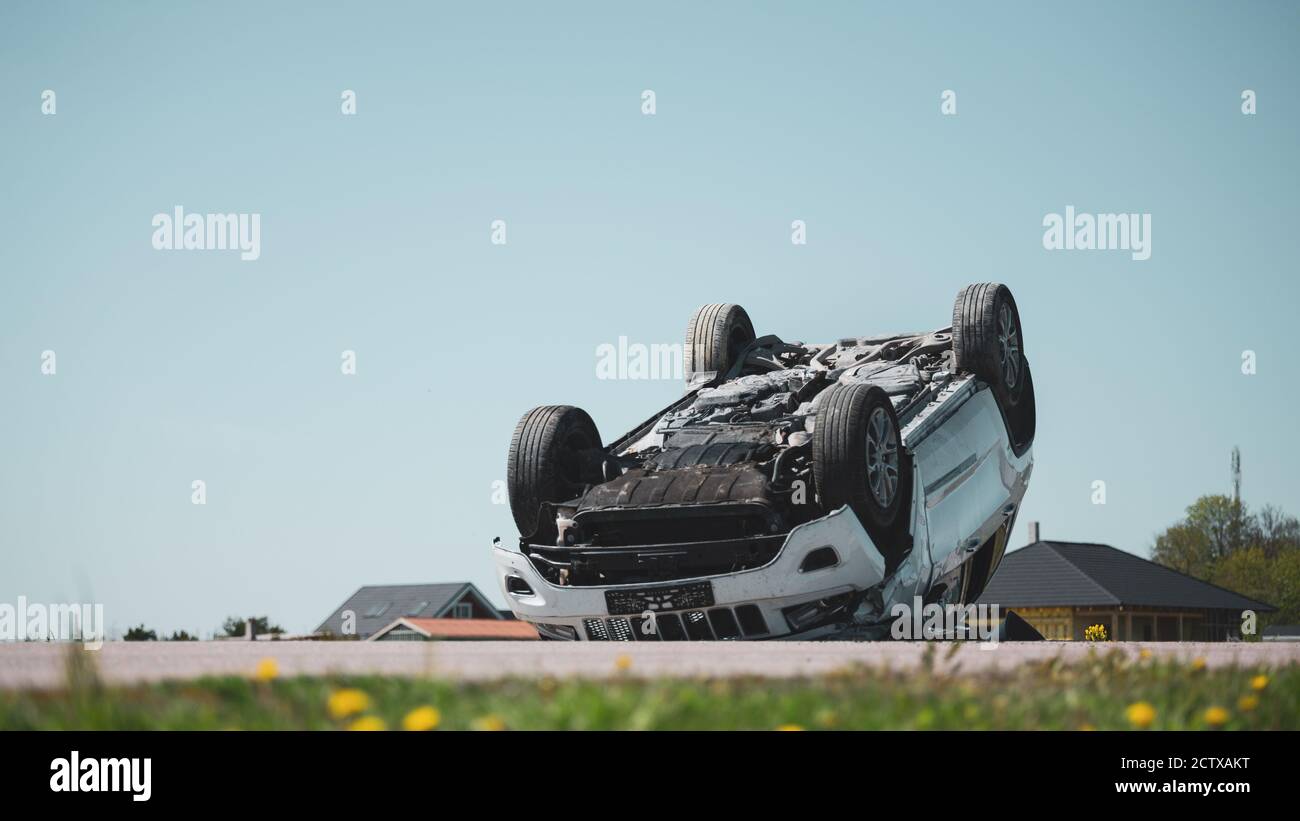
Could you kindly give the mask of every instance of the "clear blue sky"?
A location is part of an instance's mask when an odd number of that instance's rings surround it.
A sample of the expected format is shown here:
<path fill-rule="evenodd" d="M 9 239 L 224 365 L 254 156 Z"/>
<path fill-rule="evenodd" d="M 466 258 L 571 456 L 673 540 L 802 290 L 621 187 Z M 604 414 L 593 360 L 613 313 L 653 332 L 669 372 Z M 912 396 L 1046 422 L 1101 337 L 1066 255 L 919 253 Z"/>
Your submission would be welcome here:
<path fill-rule="evenodd" d="M 100 600 L 110 624 L 209 632 L 228 614 L 266 613 L 292 630 L 312 628 L 360 584 L 471 579 L 498 600 L 487 549 L 493 536 L 515 536 L 508 507 L 491 503 L 514 422 L 532 404 L 568 402 L 588 409 L 607 441 L 680 393 L 676 381 L 598 381 L 593 351 L 604 342 L 677 342 L 698 303 L 743 303 L 760 331 L 806 340 L 947 325 L 954 293 L 968 281 L 1007 281 L 1019 300 L 1040 403 L 1037 464 L 1015 543 L 1033 518 L 1050 538 L 1104 541 L 1138 553 L 1199 494 L 1227 490 L 1230 448 L 1242 447 L 1247 501 L 1299 510 L 1296 337 L 1300 171 L 1300 7 L 1289 3 L 927 4 L 593 4 L 5 3 L 0 9 L 0 386 L 0 600 Z M 153 251 L 151 217 L 180 205 L 193 212 L 260 212 L 262 258 L 242 263 L 236 253 Z M 1044 251 L 1042 217 L 1070 205 L 1081 211 L 1151 213 L 1154 253 L 1142 263 L 1123 252 Z M 508 246 L 489 243 L 491 220 L 507 220 Z M 940 116 L 942 90 L 957 91 L 958 116 Z M 340 352 L 357 351 L 358 375 L 340 375 Z M 357 91 L 358 115 L 340 114 L 341 90 Z M 1258 92 L 1258 115 L 1240 113 L 1242 89 Z M 807 221 L 808 245 L 789 243 L 793 219 Z M 207 481 L 207 506 L 190 504 L 192 480 Z M 1240 374 L 1242 350 L 1257 351 L 1258 374 Z M 56 90 L 57 115 L 41 115 L 41 90 Z M 41 375 L 40 353 L 56 351 L 58 375 Z M 657 114 L 641 115 L 641 90 L 657 92 Z M 1091 504 L 1093 480 L 1107 481 L 1107 505 Z"/>

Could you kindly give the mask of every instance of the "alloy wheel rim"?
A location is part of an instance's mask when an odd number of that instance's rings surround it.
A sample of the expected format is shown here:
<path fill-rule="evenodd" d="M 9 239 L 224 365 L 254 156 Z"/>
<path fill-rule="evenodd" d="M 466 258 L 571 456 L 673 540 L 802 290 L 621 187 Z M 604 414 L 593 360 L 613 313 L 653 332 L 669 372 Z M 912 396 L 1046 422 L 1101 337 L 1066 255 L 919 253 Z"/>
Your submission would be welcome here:
<path fill-rule="evenodd" d="M 1000 370 L 1007 388 L 1015 388 L 1019 381 L 1020 361 L 1020 343 L 1018 329 L 1009 304 L 1003 303 L 999 312 L 998 321 L 998 333 L 1000 364 Z"/>
<path fill-rule="evenodd" d="M 874 498 L 880 506 L 887 507 L 891 504 L 897 492 L 899 477 L 899 459 L 897 435 L 892 422 L 885 408 L 878 407 L 873 410 L 868 419 L 867 434 L 867 470 L 869 487 Z"/>

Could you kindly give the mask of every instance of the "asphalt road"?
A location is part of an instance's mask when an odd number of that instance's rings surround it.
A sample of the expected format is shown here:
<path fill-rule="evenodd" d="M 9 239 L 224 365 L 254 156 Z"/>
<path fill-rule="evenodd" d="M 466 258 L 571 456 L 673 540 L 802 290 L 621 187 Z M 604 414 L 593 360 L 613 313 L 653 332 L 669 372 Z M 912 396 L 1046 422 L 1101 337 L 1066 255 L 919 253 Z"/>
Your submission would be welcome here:
<path fill-rule="evenodd" d="M 791 677 L 830 672 L 851 664 L 881 665 L 906 671 L 922 663 L 927 644 L 916 642 L 722 642 L 694 643 L 418 642 L 222 642 L 111 642 L 92 652 L 102 679 L 113 684 L 219 675 L 252 675 L 263 658 L 274 658 L 281 676 L 304 674 L 366 673 L 482 680 L 507 677 L 640 675 L 645 676 L 708 677 L 760 676 Z M 1136 656 L 1145 648 L 1155 657 L 1204 658 L 1208 665 L 1278 666 L 1300 662 L 1300 643 L 1116 643 L 1108 646 Z M 949 655 L 950 644 L 937 644 L 932 652 L 938 669 L 958 664 L 963 671 L 997 669 L 1059 656 L 1067 661 L 1087 657 L 1089 644 L 1070 642 L 1003 643 L 994 647 L 966 642 Z M 65 644 L 20 643 L 0 645 L 0 688 L 48 688 L 62 686 L 69 648 Z"/>

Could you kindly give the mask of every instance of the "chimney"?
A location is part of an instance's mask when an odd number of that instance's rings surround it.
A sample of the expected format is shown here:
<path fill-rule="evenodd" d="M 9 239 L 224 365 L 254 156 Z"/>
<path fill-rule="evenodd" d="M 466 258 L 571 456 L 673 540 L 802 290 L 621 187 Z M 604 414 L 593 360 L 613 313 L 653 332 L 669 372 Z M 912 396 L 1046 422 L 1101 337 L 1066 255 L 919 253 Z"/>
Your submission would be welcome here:
<path fill-rule="evenodd" d="M 1040 541 L 1040 523 L 1037 521 L 1030 521 L 1028 524 L 1028 544 L 1033 544 Z"/>

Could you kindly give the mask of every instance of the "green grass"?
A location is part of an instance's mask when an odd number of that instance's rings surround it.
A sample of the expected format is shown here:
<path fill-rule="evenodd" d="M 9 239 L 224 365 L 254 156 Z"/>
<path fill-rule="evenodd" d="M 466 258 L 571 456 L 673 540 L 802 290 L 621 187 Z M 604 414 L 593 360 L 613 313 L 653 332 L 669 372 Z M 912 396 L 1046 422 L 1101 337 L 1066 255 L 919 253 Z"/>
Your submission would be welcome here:
<path fill-rule="evenodd" d="M 1268 671 L 1247 668 L 1201 669 L 1173 662 L 1127 661 L 1119 654 L 1099 651 L 1087 662 L 1030 664 L 1000 673 L 933 673 L 936 650 L 921 670 L 904 673 L 852 667 L 829 675 L 793 680 L 764 679 L 640 680 L 632 668 L 607 680 L 518 680 L 478 684 L 429 679 L 365 676 L 341 678 L 278 678 L 267 681 L 231 677 L 105 689 L 84 660 L 70 659 L 68 685 L 63 691 L 0 691 L 0 729 L 342 729 L 359 715 L 373 716 L 395 730 L 409 711 L 428 704 L 440 711 L 439 729 L 472 729 L 492 726 L 516 729 L 773 729 L 787 724 L 809 729 L 1131 729 L 1126 708 L 1138 701 L 1155 708 L 1151 729 L 1207 729 L 1206 709 L 1222 707 L 1228 715 L 1222 729 L 1300 729 L 1300 665 Z M 354 688 L 366 694 L 369 708 L 346 718 L 331 718 L 327 706 L 331 694 L 342 688 Z M 1241 703 L 1243 696 L 1258 701 L 1252 708 Z M 1260 675 L 1268 677 L 1263 689 L 1255 689 Z"/>

